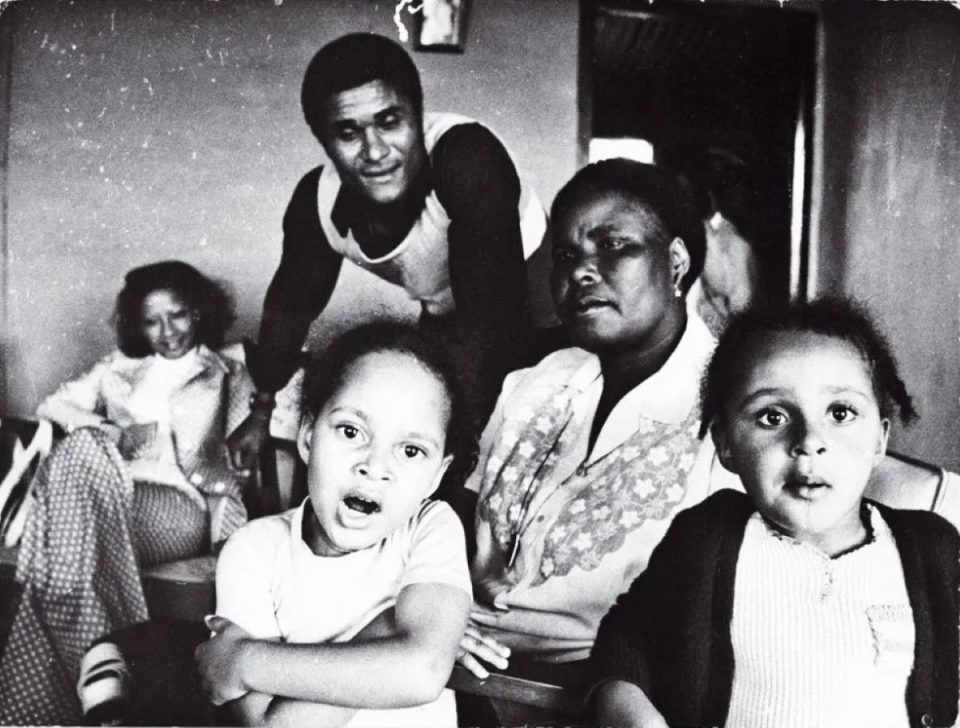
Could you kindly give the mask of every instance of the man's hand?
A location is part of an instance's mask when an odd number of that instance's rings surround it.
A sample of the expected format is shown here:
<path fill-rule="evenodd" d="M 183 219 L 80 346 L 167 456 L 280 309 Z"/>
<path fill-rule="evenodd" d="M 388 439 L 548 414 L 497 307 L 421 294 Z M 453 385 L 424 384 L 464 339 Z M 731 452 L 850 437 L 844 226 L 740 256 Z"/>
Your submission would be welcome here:
<path fill-rule="evenodd" d="M 460 644 L 460 648 L 456 661 L 469 671 L 480 680 L 484 680 L 489 677 L 489 673 L 479 660 L 486 662 L 502 670 L 507 668 L 510 648 L 503 645 L 491 636 L 486 634 L 471 621 L 467 626 Z"/>
<path fill-rule="evenodd" d="M 206 617 L 205 623 L 213 634 L 211 638 L 197 647 L 195 653 L 201 680 L 201 684 L 208 694 L 212 703 L 216 705 L 221 705 L 244 696 L 250 691 L 240 680 L 240 657 L 244 643 L 250 640 L 250 634 L 229 620 L 218 616 Z"/>
<path fill-rule="evenodd" d="M 250 414 L 230 435 L 227 439 L 227 446 L 230 464 L 236 471 L 249 471 L 255 467 L 258 454 L 268 438 L 271 415 L 270 411 L 257 408 L 252 410 Z"/>

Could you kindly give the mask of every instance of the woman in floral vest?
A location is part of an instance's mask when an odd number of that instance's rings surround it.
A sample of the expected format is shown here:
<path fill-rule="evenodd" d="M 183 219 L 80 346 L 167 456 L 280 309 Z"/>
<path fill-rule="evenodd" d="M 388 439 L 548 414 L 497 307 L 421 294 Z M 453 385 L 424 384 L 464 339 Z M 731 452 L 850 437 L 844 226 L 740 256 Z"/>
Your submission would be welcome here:
<path fill-rule="evenodd" d="M 575 175 L 559 193 L 552 207 L 553 241 L 552 289 L 557 312 L 575 348 L 556 351 L 531 368 L 509 374 L 481 440 L 479 464 L 466 484 L 478 497 L 475 522 L 477 551 L 471 565 L 476 601 L 459 661 L 481 678 L 487 673 L 480 661 L 532 678 L 573 686 L 583 677 L 581 662 L 588 656 L 601 618 L 642 569 L 676 513 L 706 497 L 712 447 L 697 439 L 699 381 L 715 342 L 702 321 L 685 310 L 684 297 L 703 266 L 705 247 L 703 228 L 689 199 L 671 174 L 655 166 L 619 159 L 592 164 Z M 469 715 L 470 720 L 483 722 L 483 715 Z"/>

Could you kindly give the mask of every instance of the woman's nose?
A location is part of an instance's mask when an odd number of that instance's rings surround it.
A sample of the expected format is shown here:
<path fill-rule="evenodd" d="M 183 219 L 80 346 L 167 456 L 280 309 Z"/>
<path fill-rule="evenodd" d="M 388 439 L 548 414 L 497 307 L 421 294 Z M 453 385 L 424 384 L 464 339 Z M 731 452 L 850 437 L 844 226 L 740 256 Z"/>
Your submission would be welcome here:
<path fill-rule="evenodd" d="M 791 447 L 791 453 L 794 457 L 820 455 L 826 452 L 826 441 L 819 427 L 811 423 L 800 421 L 795 426 L 793 443 Z"/>
<path fill-rule="evenodd" d="M 596 260 L 594 256 L 582 256 L 573 267 L 571 273 L 572 279 L 578 283 L 582 284 L 592 282 L 596 282 L 600 278 Z"/>

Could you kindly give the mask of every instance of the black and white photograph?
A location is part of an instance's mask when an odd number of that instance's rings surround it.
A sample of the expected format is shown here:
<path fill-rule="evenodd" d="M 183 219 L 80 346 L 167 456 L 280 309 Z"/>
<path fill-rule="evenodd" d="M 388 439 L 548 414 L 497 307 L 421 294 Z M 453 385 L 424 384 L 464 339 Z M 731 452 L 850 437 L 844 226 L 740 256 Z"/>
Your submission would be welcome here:
<path fill-rule="evenodd" d="M 463 52 L 465 46 L 467 7 L 469 0 L 423 0 L 418 14 L 419 20 L 416 48 L 421 51 L 436 50 Z"/>
<path fill-rule="evenodd" d="M 724 726 L 728 728 L 906 728 L 960 724 L 960 2 L 930 0 L 0 0 L 0 725 L 465 727 L 530 726 Z"/>

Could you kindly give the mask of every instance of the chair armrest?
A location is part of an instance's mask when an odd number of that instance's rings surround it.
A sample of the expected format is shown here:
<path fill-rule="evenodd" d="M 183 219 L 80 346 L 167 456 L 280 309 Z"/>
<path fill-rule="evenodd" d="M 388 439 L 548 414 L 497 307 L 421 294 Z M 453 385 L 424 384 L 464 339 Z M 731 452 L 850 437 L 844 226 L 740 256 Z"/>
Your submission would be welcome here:
<path fill-rule="evenodd" d="M 865 492 L 866 496 L 892 508 L 934 511 L 940 498 L 940 492 L 944 478 L 943 468 L 904 455 L 888 452 L 882 462 L 874 469 Z"/>
<path fill-rule="evenodd" d="M 499 673 L 493 673 L 485 680 L 481 681 L 458 663 L 453 670 L 446 686 L 457 692 L 483 696 L 492 699 L 566 712 L 577 712 L 583 708 L 571 690 L 555 685 Z"/>
<path fill-rule="evenodd" d="M 205 615 L 213 613 L 215 608 L 215 588 L 216 556 L 210 555 L 156 565 L 145 570 L 141 576 L 150 616 L 155 619 L 176 619 L 200 623 Z"/>
<path fill-rule="evenodd" d="M 142 574 L 142 582 L 150 616 L 155 619 L 175 619 L 193 622 L 201 622 L 204 616 L 213 612 L 215 605 L 215 585 L 216 557 L 211 555 L 161 564 L 145 569 Z M 0 547 L 0 590 L 6 590 L 14 584 L 19 547 L 9 547 Z"/>
<path fill-rule="evenodd" d="M 960 532 L 960 475 L 946 470 L 940 486 L 937 501 L 934 506 L 934 512 L 947 519 Z"/>

